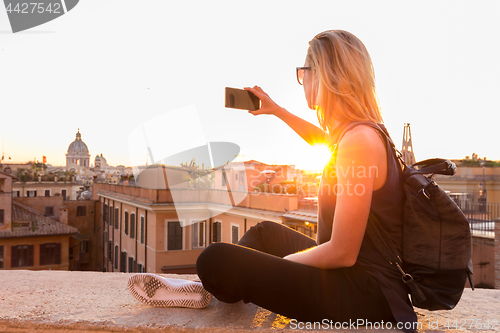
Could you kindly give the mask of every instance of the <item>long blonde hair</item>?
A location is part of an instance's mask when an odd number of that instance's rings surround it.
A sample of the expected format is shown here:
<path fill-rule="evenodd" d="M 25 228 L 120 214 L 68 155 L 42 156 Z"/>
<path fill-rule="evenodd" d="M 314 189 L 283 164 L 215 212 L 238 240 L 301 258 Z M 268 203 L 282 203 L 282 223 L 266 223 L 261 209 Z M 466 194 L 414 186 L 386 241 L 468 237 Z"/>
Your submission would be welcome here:
<path fill-rule="evenodd" d="M 318 80 L 315 87 L 316 93 L 313 102 L 321 127 L 330 132 L 333 128 L 333 118 L 340 122 L 355 121 L 370 121 L 381 124 L 382 118 L 375 87 L 375 76 L 371 58 L 364 44 L 355 36 L 347 31 L 339 30 L 329 30 L 318 34 L 310 41 L 307 56 L 307 62 L 309 66 L 314 67 Z"/>

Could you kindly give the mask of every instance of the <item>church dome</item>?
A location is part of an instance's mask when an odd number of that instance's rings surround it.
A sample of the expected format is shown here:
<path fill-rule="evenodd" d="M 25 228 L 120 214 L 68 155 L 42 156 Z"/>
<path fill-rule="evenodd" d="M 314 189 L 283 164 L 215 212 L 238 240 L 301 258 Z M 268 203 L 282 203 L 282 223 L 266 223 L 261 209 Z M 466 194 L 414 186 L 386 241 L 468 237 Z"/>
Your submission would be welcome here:
<path fill-rule="evenodd" d="M 79 129 L 76 135 L 76 139 L 69 145 L 68 150 L 68 154 L 89 154 L 89 151 L 87 146 L 81 139 L 81 135 L 79 131 Z"/>

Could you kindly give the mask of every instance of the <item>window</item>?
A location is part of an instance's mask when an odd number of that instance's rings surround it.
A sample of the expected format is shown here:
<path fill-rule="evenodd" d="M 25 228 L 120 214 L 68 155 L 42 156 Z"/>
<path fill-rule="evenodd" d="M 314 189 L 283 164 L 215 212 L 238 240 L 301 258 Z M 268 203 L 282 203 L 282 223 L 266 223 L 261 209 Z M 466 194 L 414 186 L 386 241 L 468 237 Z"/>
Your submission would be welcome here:
<path fill-rule="evenodd" d="M 135 214 L 131 214 L 130 221 L 130 238 L 135 238 Z"/>
<path fill-rule="evenodd" d="M 125 235 L 128 235 L 128 218 L 129 220 L 128 212 L 125 212 L 124 225 L 124 231 Z"/>
<path fill-rule="evenodd" d="M 4 266 L 4 247 L 2 246 L 0 246 L 0 268 L 1 270 Z"/>
<path fill-rule="evenodd" d="M 128 272 L 130 273 L 134 273 L 134 259 L 133 257 L 129 257 L 128 260 Z"/>
<path fill-rule="evenodd" d="M 236 244 L 238 244 L 237 243 L 239 239 L 239 226 L 235 225 L 232 225 L 231 230 L 231 243 Z"/>
<path fill-rule="evenodd" d="M 108 222 L 108 208 L 106 204 L 103 204 L 103 218 L 104 222 L 108 223 L 106 222 Z"/>
<path fill-rule="evenodd" d="M 176 222 L 168 222 L 168 250 L 182 250 L 182 229 L 179 221 L 174 221 Z"/>
<path fill-rule="evenodd" d="M 226 186 L 226 182 L 227 182 L 225 170 L 222 169 L 222 186 Z"/>
<path fill-rule="evenodd" d="M 138 264 L 138 273 L 144 273 L 144 266 L 142 264 Z"/>
<path fill-rule="evenodd" d="M 120 263 L 120 272 L 124 272 L 123 273 L 127 272 L 126 268 L 127 260 L 127 252 L 123 251 L 121 252 Z"/>
<path fill-rule="evenodd" d="M 108 230 L 105 229 L 103 233 L 103 236 L 104 240 L 108 239 Z M 104 256 L 106 259 L 108 255 L 108 251 L 106 250 L 102 251 L 104 252 Z"/>
<path fill-rule="evenodd" d="M 109 208 L 109 223 L 112 227 L 113 225 L 113 208 L 111 205 Z"/>
<path fill-rule="evenodd" d="M 67 191 L 68 190 L 65 189 L 61 190 L 61 195 L 63 198 L 63 200 L 67 200 Z"/>
<path fill-rule="evenodd" d="M 0 209 L 0 225 L 4 224 L 4 216 L 5 214 L 3 209 Z"/>
<path fill-rule="evenodd" d="M 202 221 L 192 225 L 193 235 L 192 239 L 193 239 L 192 249 L 193 248 L 201 248 L 205 247 L 205 223 L 206 222 Z"/>
<path fill-rule="evenodd" d="M 86 216 L 86 206 L 77 206 L 77 216 Z"/>
<path fill-rule="evenodd" d="M 27 197 L 36 197 L 37 195 L 37 191 L 35 190 L 28 190 L 27 193 Z"/>
<path fill-rule="evenodd" d="M 46 197 L 50 197 L 50 190 L 44 190 L 44 196 Z"/>
<path fill-rule="evenodd" d="M 111 262 L 113 262 L 113 242 L 111 241 L 109 241 L 108 254 L 109 252 L 108 256 L 108 260 Z"/>
<path fill-rule="evenodd" d="M 118 258 L 119 250 L 118 246 L 115 246 L 115 257 L 114 255 L 115 259 L 114 264 L 115 269 L 118 269 Z"/>
<path fill-rule="evenodd" d="M 54 214 L 54 207 L 52 206 L 46 206 L 45 209 L 45 216 L 53 216 Z"/>
<path fill-rule="evenodd" d="M 0 179 L 0 192 L 4 192 L 5 190 L 5 179 L 1 178 L 3 179 Z"/>
<path fill-rule="evenodd" d="M 61 264 L 61 244 L 59 243 L 49 243 L 47 244 L 40 244 L 40 265 L 48 265 Z"/>
<path fill-rule="evenodd" d="M 145 230 L 144 225 L 144 218 L 145 217 L 141 216 L 140 233 L 140 240 L 141 244 L 144 244 L 144 234 Z"/>
<path fill-rule="evenodd" d="M 90 241 L 86 240 L 82 240 L 80 244 L 80 252 L 87 253 L 91 252 L 90 251 Z"/>
<path fill-rule="evenodd" d="M 119 210 L 117 207 L 115 210 L 115 226 L 114 224 L 115 229 L 118 229 L 119 227 Z"/>
<path fill-rule="evenodd" d="M 34 265 L 33 261 L 34 245 L 21 245 L 17 246 L 11 246 L 11 267 L 21 267 L 32 266 Z"/>
<path fill-rule="evenodd" d="M 15 190 L 13 191 L 12 192 L 12 196 L 15 197 L 20 197 L 20 192 L 19 190 Z"/>
<path fill-rule="evenodd" d="M 212 229 L 213 240 L 211 240 L 215 243 L 216 242 L 221 242 L 221 222 L 214 222 L 212 226 L 213 231 Z"/>

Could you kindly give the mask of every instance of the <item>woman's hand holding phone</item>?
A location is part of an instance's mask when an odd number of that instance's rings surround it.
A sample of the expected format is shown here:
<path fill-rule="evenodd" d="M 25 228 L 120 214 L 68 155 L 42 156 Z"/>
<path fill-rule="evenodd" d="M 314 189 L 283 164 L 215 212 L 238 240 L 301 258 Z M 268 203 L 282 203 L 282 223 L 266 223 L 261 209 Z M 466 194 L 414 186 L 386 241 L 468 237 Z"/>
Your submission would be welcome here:
<path fill-rule="evenodd" d="M 280 113 L 281 113 L 285 110 L 278 105 L 270 98 L 268 94 L 263 91 L 259 86 L 254 86 L 253 88 L 245 87 L 244 89 L 251 92 L 259 98 L 261 102 L 260 109 L 252 111 L 247 111 L 254 115 L 267 114 L 274 115 L 280 117 Z"/>

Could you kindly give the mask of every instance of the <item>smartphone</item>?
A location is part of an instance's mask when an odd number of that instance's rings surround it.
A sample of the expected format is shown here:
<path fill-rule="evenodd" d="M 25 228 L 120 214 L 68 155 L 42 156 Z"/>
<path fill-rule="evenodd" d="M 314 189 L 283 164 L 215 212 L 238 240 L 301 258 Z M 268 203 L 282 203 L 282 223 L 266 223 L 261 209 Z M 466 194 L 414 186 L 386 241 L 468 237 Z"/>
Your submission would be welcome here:
<path fill-rule="evenodd" d="M 225 90 L 225 107 L 230 108 L 240 109 L 247 110 L 258 110 L 260 107 L 260 102 L 259 98 L 249 91 L 243 89 L 239 89 L 226 87 Z"/>

